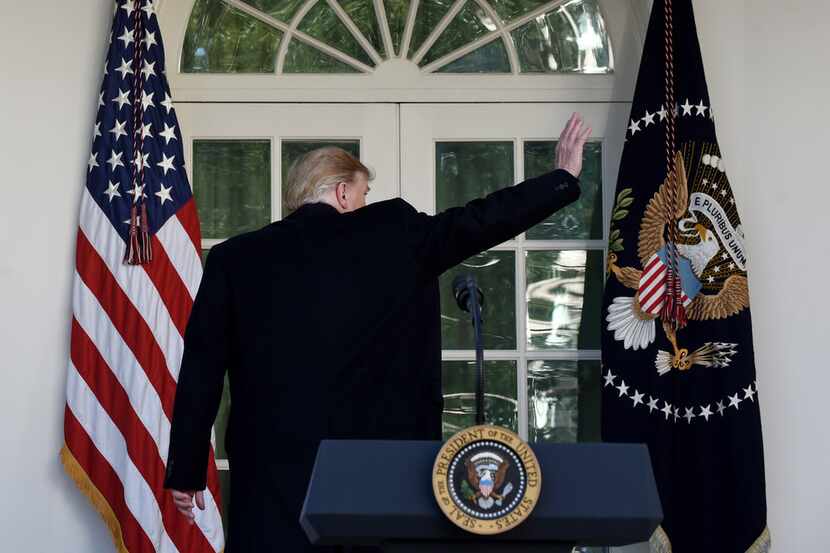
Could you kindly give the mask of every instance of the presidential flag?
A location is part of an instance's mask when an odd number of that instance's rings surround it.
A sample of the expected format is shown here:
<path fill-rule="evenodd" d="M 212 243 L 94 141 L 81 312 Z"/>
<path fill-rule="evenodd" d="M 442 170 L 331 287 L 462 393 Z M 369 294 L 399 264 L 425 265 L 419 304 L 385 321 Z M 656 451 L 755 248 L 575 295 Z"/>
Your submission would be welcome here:
<path fill-rule="evenodd" d="M 196 510 L 196 524 L 192 525 L 176 509 L 168 490 L 163 489 L 173 403 L 183 348 L 183 334 L 201 277 L 199 220 L 183 163 L 182 139 L 164 70 L 164 53 L 154 4 L 149 0 L 120 0 L 116 5 L 93 133 L 85 186 L 82 191 L 74 276 L 70 352 L 65 413 L 65 443 L 60 457 L 67 472 L 95 506 L 110 529 L 118 553 L 210 553 L 224 550 L 217 472 L 213 463 L 209 472 L 205 511 Z"/>
<path fill-rule="evenodd" d="M 766 524 L 765 486 L 758 389 L 753 354 L 745 236 L 715 131 L 715 118 L 709 97 L 690 0 L 655 0 L 648 30 L 622 158 L 611 221 L 607 280 L 603 302 L 602 363 L 603 368 L 602 435 L 607 442 L 643 442 L 648 445 L 665 517 L 651 541 L 652 549 L 661 553 L 756 553 L 769 551 L 770 539 Z"/>

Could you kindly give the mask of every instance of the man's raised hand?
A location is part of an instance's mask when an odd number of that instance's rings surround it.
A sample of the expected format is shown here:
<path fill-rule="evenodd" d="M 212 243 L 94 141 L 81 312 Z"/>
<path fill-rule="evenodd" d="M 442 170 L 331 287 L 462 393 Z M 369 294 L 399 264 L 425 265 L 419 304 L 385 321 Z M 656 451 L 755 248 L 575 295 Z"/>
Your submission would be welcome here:
<path fill-rule="evenodd" d="M 556 168 L 565 170 L 575 177 L 579 177 L 582 169 L 583 149 L 586 142 L 591 133 L 592 129 L 585 124 L 581 114 L 577 113 L 573 113 L 562 132 L 556 148 Z"/>

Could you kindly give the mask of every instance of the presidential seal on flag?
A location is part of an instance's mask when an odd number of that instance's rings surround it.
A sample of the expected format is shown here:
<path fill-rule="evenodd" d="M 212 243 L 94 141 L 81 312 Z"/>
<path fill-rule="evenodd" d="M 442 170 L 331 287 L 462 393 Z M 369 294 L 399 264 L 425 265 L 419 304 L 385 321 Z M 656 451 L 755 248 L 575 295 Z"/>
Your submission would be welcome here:
<path fill-rule="evenodd" d="M 617 253 L 610 254 L 608 268 L 618 280 L 633 291 L 633 296 L 616 296 L 609 305 L 605 319 L 608 331 L 628 349 L 645 349 L 655 341 L 658 321 L 674 351 L 657 350 L 654 362 L 658 374 L 663 375 L 673 369 L 689 370 L 696 365 L 727 368 L 738 344 L 725 342 L 706 342 L 692 352 L 681 343 L 675 321 L 661 319 L 671 292 L 671 254 L 674 258 L 682 305 L 686 320 L 721 319 L 735 315 L 749 306 L 745 250 L 734 200 L 730 195 L 731 209 L 725 209 L 710 193 L 719 190 L 726 197 L 728 186 L 721 158 L 710 151 L 717 151 L 717 145 L 710 144 L 700 147 L 690 141 L 676 154 L 674 178 L 667 179 L 647 203 L 641 218 L 636 251 L 642 267 L 620 267 Z"/>

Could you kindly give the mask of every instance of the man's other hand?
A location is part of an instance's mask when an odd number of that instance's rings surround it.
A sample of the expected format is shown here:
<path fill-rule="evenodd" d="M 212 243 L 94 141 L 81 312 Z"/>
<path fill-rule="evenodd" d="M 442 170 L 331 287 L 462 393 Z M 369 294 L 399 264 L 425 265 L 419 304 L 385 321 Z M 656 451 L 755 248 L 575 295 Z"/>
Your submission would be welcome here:
<path fill-rule="evenodd" d="M 193 503 L 194 495 L 196 506 L 201 510 L 205 511 L 204 491 L 186 491 L 172 490 L 172 494 L 175 506 L 188 520 L 190 524 L 193 524 L 195 520 L 195 516 L 193 512 Z"/>
<path fill-rule="evenodd" d="M 560 136 L 556 149 L 556 168 L 565 170 L 575 177 L 579 177 L 582 169 L 583 153 L 583 149 L 586 142 L 591 133 L 592 129 L 584 124 L 581 114 L 574 113 L 568 121 Z"/>

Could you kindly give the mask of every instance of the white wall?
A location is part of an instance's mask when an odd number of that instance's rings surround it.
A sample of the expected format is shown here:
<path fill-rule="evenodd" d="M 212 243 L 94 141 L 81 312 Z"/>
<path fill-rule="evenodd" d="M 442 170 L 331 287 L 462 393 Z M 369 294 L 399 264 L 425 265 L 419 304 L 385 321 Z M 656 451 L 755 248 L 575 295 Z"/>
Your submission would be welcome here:
<path fill-rule="evenodd" d="M 85 552 L 113 550 L 105 526 L 61 470 L 57 454 L 62 443 L 62 420 L 68 343 L 70 284 L 80 192 L 84 179 L 112 9 L 111 0 L 29 1 L 0 0 L 0 211 L 0 368 L 0 419 L 2 423 L 0 453 L 0 530 L 6 550 L 26 552 Z"/>
<path fill-rule="evenodd" d="M 770 523 L 776 552 L 825 551 L 830 545 L 830 473 L 823 469 L 830 455 L 830 435 L 825 396 L 830 389 L 830 365 L 825 354 L 830 304 L 825 284 L 830 266 L 825 225 L 830 197 L 825 167 L 830 143 L 830 109 L 824 95 L 830 88 L 824 44 L 830 33 L 830 5 L 818 0 L 695 0 L 698 25 L 721 142 L 753 256 L 750 279 L 766 453 Z M 2 358 L 0 488 L 0 534 L 8 551 L 57 551 L 69 553 L 112 550 L 105 528 L 61 471 L 56 455 L 62 440 L 62 412 L 68 342 L 70 280 L 79 194 L 83 181 L 111 10 L 110 0 L 31 2 L 0 0 L 0 279 L 0 354 Z"/>
<path fill-rule="evenodd" d="M 696 1 L 702 46 L 721 143 L 746 231 L 751 258 L 750 286 L 765 447 L 769 520 L 776 552 L 827 551 L 830 547 L 830 474 L 826 469 L 830 448 L 826 395 L 830 387 L 830 365 L 825 358 L 830 330 L 830 301 L 824 292 L 830 263 L 825 225 L 830 195 L 826 166 L 830 144 L 830 111 L 826 97 L 830 87 L 825 44 L 830 32 L 830 4 L 819 0 L 777 1 L 770 0 L 722 1 Z"/>

